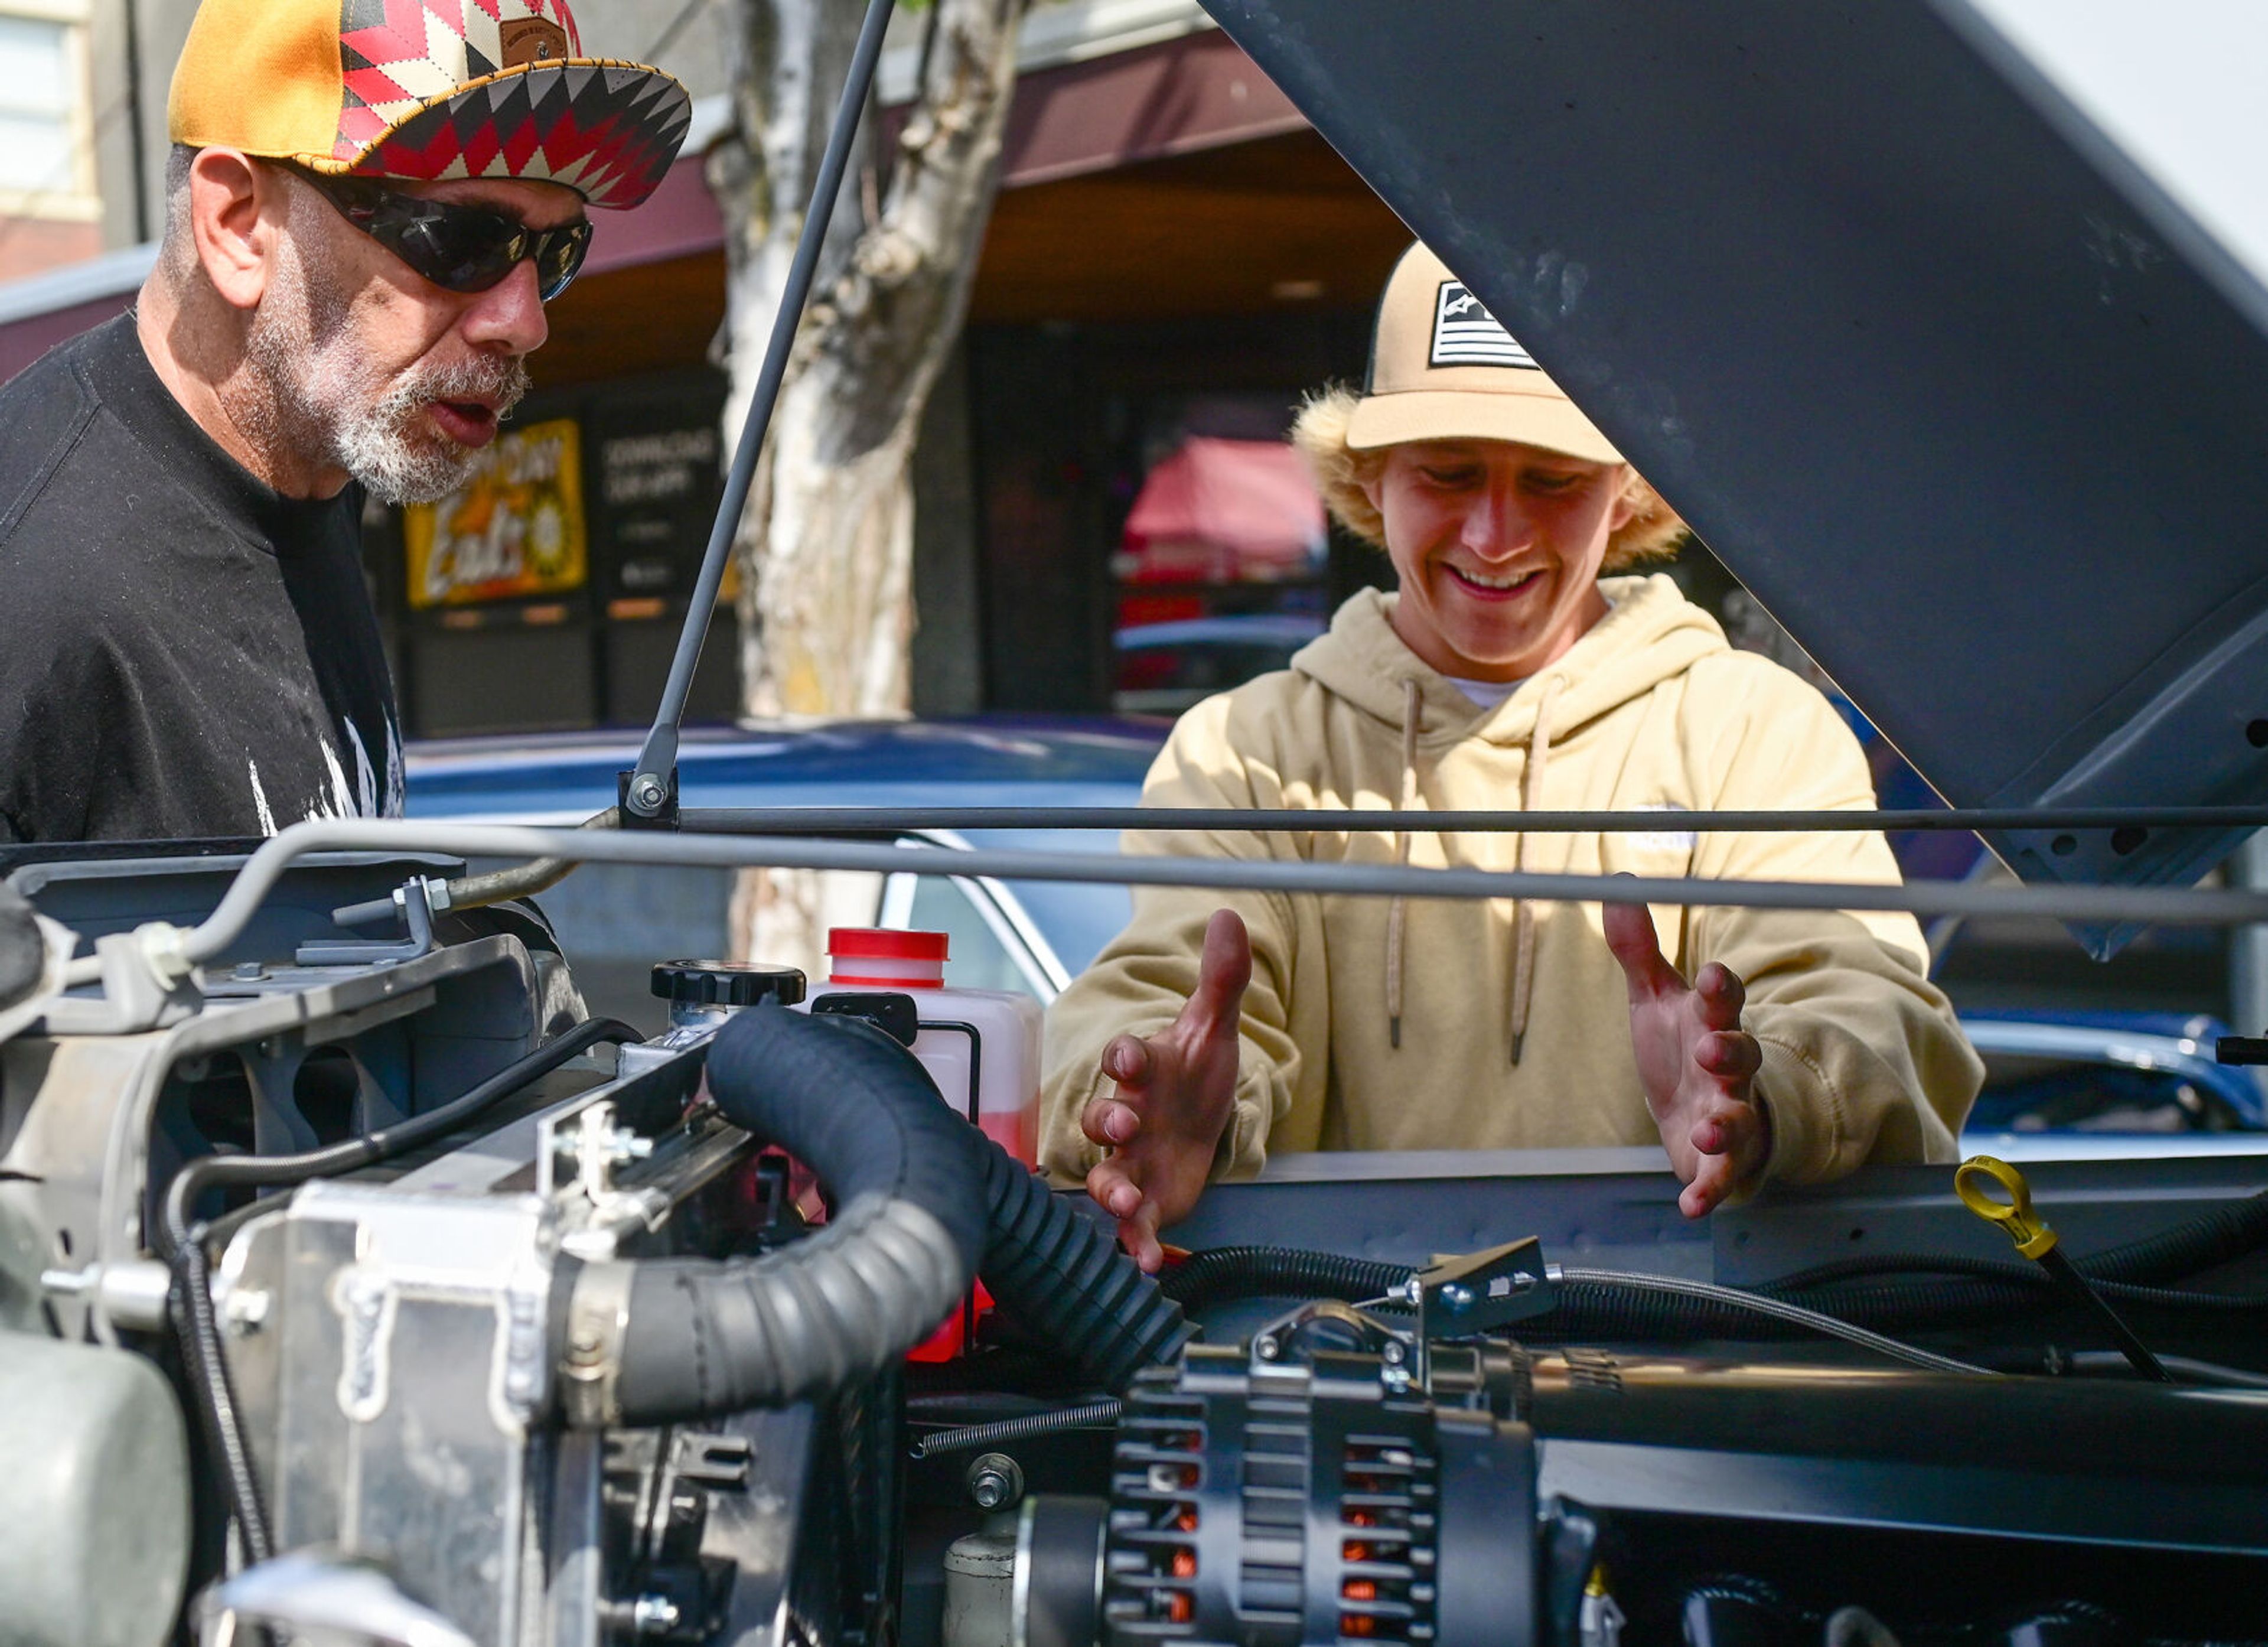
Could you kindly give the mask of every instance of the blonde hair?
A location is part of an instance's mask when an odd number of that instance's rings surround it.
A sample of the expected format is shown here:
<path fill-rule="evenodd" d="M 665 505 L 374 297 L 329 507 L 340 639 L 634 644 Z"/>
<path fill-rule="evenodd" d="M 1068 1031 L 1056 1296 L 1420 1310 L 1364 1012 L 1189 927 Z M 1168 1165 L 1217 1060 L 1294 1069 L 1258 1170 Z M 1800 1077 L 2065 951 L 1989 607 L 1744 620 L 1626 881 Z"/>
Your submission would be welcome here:
<path fill-rule="evenodd" d="M 1300 411 L 1290 438 L 1309 467 L 1332 517 L 1350 533 L 1380 549 L 1385 548 L 1384 522 L 1366 491 L 1381 474 L 1388 447 L 1358 450 L 1348 446 L 1347 426 L 1360 397 L 1346 387 L 1333 385 L 1310 396 Z M 1647 561 L 1673 557 L 1690 528 L 1636 469 L 1631 469 L 1625 485 L 1625 497 L 1635 507 L 1630 520 L 1610 537 L 1602 571 L 1617 572 Z"/>

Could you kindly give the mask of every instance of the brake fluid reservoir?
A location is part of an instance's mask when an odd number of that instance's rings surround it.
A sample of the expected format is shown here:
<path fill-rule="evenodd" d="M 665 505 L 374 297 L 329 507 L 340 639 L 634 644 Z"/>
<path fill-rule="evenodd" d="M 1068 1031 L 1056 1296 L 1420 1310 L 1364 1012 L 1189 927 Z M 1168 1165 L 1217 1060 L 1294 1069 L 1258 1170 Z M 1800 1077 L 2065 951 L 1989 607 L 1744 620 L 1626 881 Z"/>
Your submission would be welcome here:
<path fill-rule="evenodd" d="M 946 1098 L 1015 1157 L 1029 1165 L 1036 1161 L 1042 1015 L 1036 1001 L 1013 992 L 952 988 L 944 980 L 950 942 L 945 933 L 839 927 L 828 933 L 829 989 L 902 993 L 914 1001 L 919 1030 L 911 1046 Z"/>

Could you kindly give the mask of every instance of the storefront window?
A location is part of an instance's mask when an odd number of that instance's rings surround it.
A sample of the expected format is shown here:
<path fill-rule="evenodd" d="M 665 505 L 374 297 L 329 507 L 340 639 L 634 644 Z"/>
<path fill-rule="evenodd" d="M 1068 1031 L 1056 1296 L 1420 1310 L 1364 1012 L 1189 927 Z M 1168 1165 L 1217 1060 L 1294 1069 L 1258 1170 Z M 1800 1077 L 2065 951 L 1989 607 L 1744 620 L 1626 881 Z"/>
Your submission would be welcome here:
<path fill-rule="evenodd" d="M 46 18 L 0 14 L 0 196 L 16 196 L 36 210 L 43 197 L 72 196 L 82 193 L 78 115 L 79 72 L 70 22 Z"/>
<path fill-rule="evenodd" d="M 392 529 L 364 530 L 409 727 L 422 737 L 642 726 L 652 716 L 685 619 L 720 486 L 722 376 L 703 372 L 604 383 L 575 393 L 532 398 L 452 497 L 400 511 Z M 687 702 L 688 724 L 730 720 L 737 706 L 737 647 L 729 576 Z"/>

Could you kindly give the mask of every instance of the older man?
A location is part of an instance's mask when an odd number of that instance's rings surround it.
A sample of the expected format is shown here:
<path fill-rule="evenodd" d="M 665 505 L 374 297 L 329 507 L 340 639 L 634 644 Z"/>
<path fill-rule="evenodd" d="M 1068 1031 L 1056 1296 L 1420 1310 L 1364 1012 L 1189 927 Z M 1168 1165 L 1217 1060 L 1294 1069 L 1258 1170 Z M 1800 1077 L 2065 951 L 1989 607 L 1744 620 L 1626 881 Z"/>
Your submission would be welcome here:
<path fill-rule="evenodd" d="M 1926 973 L 1921 935 L 1910 917 L 1845 914 L 1298 897 L 1142 889 L 1131 923 L 1049 1015 L 1044 1160 L 1086 1182 L 1146 1267 L 1160 1261 L 1157 1230 L 1189 1210 L 1211 1177 L 1256 1171 L 1270 1151 L 1661 1143 L 1696 1217 L 1768 1178 L 1821 1179 L 1871 1159 L 1947 1159 L 1982 1071 Z M 1380 307 L 1367 387 L 1311 400 L 1294 433 L 1341 524 L 1387 550 L 1400 589 L 1357 596 L 1288 668 L 1202 704 L 1184 717 L 1149 776 L 1145 802 L 1172 807 L 1649 811 L 1660 824 L 1609 835 L 1130 834 L 1130 850 L 1591 874 L 1890 882 L 1898 872 L 1879 834 L 1733 835 L 1679 831 L 1678 809 L 1871 807 L 1869 773 L 1856 741 L 1817 691 L 1761 657 L 1737 652 L 1668 577 L 1616 576 L 1675 544 L 1682 523 L 1448 269 L 1419 246 L 1398 264 Z"/>
<path fill-rule="evenodd" d="M 172 85 L 168 218 L 160 257 L 133 312 L 61 346 L 0 390 L 0 841 L 255 836 L 312 817 L 398 814 L 403 781 L 394 699 L 357 549 L 362 499 L 433 500 L 454 489 L 528 385 L 525 359 L 548 336 L 543 305 L 574 277 L 592 233 L 585 207 L 630 207 L 651 193 L 681 144 L 689 114 L 684 89 L 659 70 L 587 57 L 563 0 L 203 0 Z"/>

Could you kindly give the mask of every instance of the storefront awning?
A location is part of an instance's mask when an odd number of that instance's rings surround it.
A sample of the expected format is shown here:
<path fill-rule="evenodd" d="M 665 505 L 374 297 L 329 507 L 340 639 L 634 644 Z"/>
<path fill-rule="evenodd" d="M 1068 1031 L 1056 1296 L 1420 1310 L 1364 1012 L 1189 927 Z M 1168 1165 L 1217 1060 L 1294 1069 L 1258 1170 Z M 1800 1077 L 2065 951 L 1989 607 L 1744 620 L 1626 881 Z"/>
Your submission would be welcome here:
<path fill-rule="evenodd" d="M 1193 436 L 1149 471 L 1125 524 L 1122 542 L 1131 560 L 1123 574 L 1124 582 L 1225 582 L 1278 580 L 1305 572 L 1322 549 L 1327 530 L 1323 504 L 1299 455 L 1281 443 Z"/>

